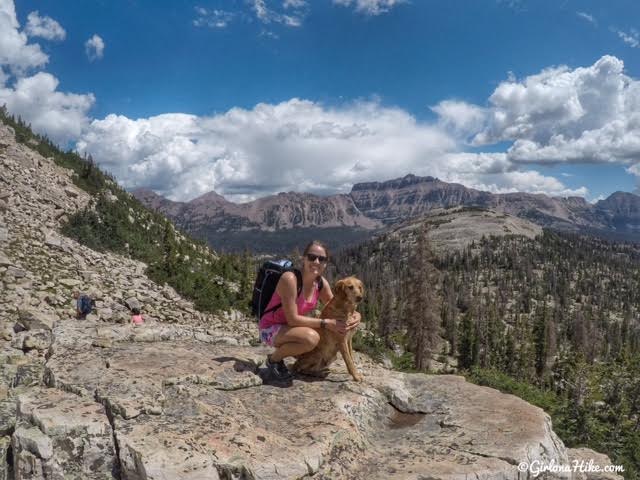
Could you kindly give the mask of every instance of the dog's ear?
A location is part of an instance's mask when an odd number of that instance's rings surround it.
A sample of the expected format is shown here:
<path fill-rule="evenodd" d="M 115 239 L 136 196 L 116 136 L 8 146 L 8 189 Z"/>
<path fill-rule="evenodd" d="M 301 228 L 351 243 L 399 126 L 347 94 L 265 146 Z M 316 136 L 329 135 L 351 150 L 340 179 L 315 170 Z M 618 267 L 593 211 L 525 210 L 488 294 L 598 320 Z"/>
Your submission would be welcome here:
<path fill-rule="evenodd" d="M 337 281 L 334 287 L 334 295 L 340 297 L 344 297 L 346 292 L 345 291 L 346 287 L 345 282 L 343 279 Z"/>

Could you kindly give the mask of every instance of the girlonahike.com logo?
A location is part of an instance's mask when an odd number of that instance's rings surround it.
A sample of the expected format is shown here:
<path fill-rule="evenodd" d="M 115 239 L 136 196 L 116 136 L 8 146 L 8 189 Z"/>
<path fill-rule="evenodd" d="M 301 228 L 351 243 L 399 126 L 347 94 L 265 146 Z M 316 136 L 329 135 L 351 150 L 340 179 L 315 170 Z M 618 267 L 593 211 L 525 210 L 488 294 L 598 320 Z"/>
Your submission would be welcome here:
<path fill-rule="evenodd" d="M 535 478 L 542 474 L 547 472 L 552 473 L 570 473 L 574 472 L 589 473 L 623 473 L 625 468 L 621 465 L 604 465 L 595 464 L 592 458 L 588 461 L 582 460 L 575 460 L 568 464 L 560 464 L 553 459 L 547 462 L 540 460 L 534 460 L 530 462 L 520 462 L 518 466 L 518 471 L 523 472 L 528 472 Z"/>

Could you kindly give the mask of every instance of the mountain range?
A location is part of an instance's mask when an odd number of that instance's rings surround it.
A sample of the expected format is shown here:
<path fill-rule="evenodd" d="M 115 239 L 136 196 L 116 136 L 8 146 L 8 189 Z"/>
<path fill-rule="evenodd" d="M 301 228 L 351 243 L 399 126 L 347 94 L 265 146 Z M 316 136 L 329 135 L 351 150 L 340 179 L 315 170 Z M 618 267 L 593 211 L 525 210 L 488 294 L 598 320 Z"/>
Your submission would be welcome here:
<path fill-rule="evenodd" d="M 430 176 L 423 177 L 410 174 L 400 178 L 381 182 L 354 183 L 350 193 L 325 196 L 295 192 L 280 193 L 237 205 L 212 191 L 188 202 L 174 202 L 146 189 L 138 189 L 132 192 L 143 204 L 164 214 L 180 227 L 195 236 L 206 240 L 216 248 L 235 250 L 244 249 L 285 252 L 300 244 L 301 237 L 331 237 L 340 246 L 354 243 L 400 223 L 421 218 L 436 210 L 457 207 L 475 207 L 525 219 L 545 228 L 591 234 L 612 238 L 634 241 L 640 239 L 640 196 L 620 191 L 592 204 L 581 197 L 556 197 L 521 192 L 498 194 L 466 187 L 460 184 L 445 182 Z"/>

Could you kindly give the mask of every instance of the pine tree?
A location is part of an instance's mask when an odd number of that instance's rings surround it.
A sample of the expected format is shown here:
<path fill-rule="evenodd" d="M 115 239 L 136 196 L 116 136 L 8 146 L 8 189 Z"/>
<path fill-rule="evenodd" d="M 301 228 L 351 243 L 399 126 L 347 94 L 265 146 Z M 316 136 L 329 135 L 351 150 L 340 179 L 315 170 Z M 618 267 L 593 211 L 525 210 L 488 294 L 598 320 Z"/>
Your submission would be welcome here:
<path fill-rule="evenodd" d="M 418 230 L 415 245 L 410 257 L 410 266 L 407 281 L 408 302 L 407 307 L 407 319 L 409 347 L 414 356 L 414 368 L 421 370 L 428 369 L 431 355 L 435 352 L 441 323 L 440 314 L 440 298 L 438 292 L 441 280 L 440 273 L 434 265 L 435 257 L 428 235 L 428 227 L 424 222 Z"/>
<path fill-rule="evenodd" d="M 458 348 L 458 330 L 456 324 L 456 318 L 457 314 L 455 290 L 452 284 L 450 277 L 447 277 L 443 283 L 443 295 L 444 299 L 443 303 L 441 316 L 443 321 L 443 326 L 445 339 L 449 341 L 449 355 L 456 356 Z"/>
<path fill-rule="evenodd" d="M 382 295 L 381 301 L 380 314 L 377 323 L 377 332 L 381 339 L 387 344 L 389 343 L 389 337 L 395 328 L 395 323 L 394 319 L 396 314 L 396 307 L 395 294 L 391 288 L 385 295 Z"/>
<path fill-rule="evenodd" d="M 460 324 L 458 356 L 458 363 L 460 368 L 468 370 L 474 365 L 474 351 L 476 350 L 475 343 L 475 330 L 473 320 L 473 309 L 469 309 L 463 316 L 462 321 Z"/>
<path fill-rule="evenodd" d="M 548 331 L 549 327 L 548 312 L 546 302 L 545 302 L 539 312 L 536 312 L 533 328 L 533 332 L 535 348 L 535 367 L 538 378 L 542 378 L 546 370 L 548 351 Z"/>

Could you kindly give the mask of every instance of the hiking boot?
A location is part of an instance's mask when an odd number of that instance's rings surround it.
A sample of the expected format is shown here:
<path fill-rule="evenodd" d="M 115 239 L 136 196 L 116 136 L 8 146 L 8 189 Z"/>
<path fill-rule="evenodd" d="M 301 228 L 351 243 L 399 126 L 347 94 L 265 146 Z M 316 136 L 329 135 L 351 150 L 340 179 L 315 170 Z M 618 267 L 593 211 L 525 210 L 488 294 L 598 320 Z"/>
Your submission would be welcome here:
<path fill-rule="evenodd" d="M 284 360 L 277 362 L 272 362 L 269 354 L 266 361 L 265 365 L 267 369 L 266 375 L 268 379 L 278 381 L 286 381 L 291 380 L 293 376 L 285 364 Z"/>

